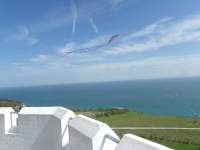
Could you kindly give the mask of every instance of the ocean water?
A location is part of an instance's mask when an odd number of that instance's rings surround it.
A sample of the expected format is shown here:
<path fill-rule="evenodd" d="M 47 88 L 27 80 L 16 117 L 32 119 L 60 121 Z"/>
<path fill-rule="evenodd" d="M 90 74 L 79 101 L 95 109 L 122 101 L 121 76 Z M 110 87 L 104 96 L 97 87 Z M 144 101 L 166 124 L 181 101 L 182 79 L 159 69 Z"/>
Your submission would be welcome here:
<path fill-rule="evenodd" d="M 124 107 L 138 111 L 147 113 L 160 114 L 174 115 L 183 116 L 200 116 L 200 78 L 187 78 L 183 79 L 147 80 L 139 81 L 127 81 L 113 82 L 97 83 L 79 84 L 63 85 L 41 86 L 34 87 L 12 88 L 0 88 L 0 98 L 4 98 L 15 99 L 19 100 L 30 106 L 64 106 L 71 107 L 88 109 L 92 108 L 113 107 Z"/>

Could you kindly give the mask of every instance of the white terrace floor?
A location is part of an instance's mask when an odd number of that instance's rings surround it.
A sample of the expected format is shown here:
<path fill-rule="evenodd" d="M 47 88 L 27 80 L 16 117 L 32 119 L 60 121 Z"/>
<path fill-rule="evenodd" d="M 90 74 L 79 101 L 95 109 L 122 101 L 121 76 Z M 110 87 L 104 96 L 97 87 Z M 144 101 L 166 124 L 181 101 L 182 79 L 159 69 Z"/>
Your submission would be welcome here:
<path fill-rule="evenodd" d="M 71 111 L 67 109 L 60 107 L 24 107 L 17 115 L 12 108 L 0 108 L 0 150 L 171 150 L 168 148 L 158 144 L 133 135 L 129 134 L 124 135 L 121 141 L 118 136 L 114 133 L 110 127 L 103 123 L 92 119 L 82 115 L 76 115 Z"/>

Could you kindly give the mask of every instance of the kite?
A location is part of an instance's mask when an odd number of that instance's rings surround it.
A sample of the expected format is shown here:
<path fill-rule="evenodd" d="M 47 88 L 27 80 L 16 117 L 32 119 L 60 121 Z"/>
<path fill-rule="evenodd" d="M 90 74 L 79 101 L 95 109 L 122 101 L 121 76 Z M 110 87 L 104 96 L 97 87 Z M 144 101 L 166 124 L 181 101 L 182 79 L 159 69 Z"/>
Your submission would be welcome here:
<path fill-rule="evenodd" d="M 112 35 L 107 42 L 106 42 L 102 44 L 89 47 L 78 49 L 73 50 L 65 52 L 64 51 L 64 55 L 66 55 L 74 53 L 84 53 L 88 52 L 93 49 L 99 49 L 109 45 L 116 39 L 121 35 L 117 34 L 114 34 L 116 35 Z"/>
<path fill-rule="evenodd" d="M 112 42 L 113 41 L 121 35 L 117 34 L 112 36 L 111 36 L 107 43 L 107 45 L 111 44 Z"/>

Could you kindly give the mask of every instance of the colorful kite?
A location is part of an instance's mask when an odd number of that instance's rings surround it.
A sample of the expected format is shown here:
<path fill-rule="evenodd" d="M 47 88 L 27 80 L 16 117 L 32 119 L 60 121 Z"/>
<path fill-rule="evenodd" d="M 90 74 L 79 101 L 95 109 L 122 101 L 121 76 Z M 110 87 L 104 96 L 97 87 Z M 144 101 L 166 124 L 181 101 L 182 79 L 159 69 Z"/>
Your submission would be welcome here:
<path fill-rule="evenodd" d="M 78 49 L 73 50 L 65 52 L 64 51 L 64 55 L 66 55 L 74 53 L 84 53 L 88 52 L 93 49 L 97 50 L 98 49 L 102 48 L 109 45 L 116 39 L 121 35 L 118 34 L 114 34 L 116 35 L 112 35 L 107 42 L 102 44 L 89 47 Z"/>

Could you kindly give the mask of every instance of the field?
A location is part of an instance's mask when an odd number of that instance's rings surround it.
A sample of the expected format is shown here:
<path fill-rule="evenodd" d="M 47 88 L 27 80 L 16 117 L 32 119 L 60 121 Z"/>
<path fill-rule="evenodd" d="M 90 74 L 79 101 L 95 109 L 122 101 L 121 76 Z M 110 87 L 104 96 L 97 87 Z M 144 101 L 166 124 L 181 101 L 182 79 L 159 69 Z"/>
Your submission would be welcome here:
<path fill-rule="evenodd" d="M 129 111 L 131 112 L 117 113 L 111 113 L 104 115 L 103 111 L 102 109 L 101 111 L 81 112 L 84 114 L 106 123 L 112 127 L 112 128 L 129 127 L 164 127 L 189 128 L 199 128 L 200 126 L 200 118 L 188 118 L 172 116 L 152 115 L 137 112 Z M 149 139 L 149 140 L 157 142 L 167 146 L 176 150 L 200 150 L 200 130 L 131 130 L 122 130 L 118 129 L 114 131 L 121 137 L 122 137 L 122 135 L 126 133 L 130 133 Z M 99 115 L 99 114 L 103 114 L 103 115 Z"/>

